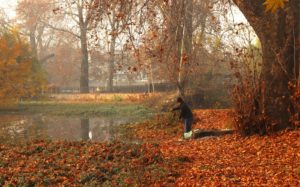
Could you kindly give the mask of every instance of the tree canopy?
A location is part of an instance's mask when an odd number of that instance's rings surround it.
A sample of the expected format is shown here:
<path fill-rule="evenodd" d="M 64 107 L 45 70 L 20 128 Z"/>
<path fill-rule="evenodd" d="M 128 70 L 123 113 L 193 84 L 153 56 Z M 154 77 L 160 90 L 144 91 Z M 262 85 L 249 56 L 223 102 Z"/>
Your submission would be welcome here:
<path fill-rule="evenodd" d="M 29 46 L 23 38 L 19 35 L 17 31 L 13 31 L 11 32 L 8 31 L 0 33 L 0 101 L 1 105 L 5 105 L 13 103 L 17 101 L 22 98 L 33 97 L 40 93 L 42 89 L 45 85 L 45 81 L 44 76 L 37 63 L 36 59 L 33 58 Z"/>

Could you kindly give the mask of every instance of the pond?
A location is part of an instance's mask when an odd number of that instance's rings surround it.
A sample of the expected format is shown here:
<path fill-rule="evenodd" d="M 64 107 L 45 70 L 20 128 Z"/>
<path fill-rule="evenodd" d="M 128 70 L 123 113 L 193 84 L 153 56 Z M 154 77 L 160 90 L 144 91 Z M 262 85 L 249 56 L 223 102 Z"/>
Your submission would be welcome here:
<path fill-rule="evenodd" d="M 93 117 L 87 118 L 76 117 L 54 116 L 50 116 L 38 114 L 34 115 L 6 114 L 0 116 L 0 139 L 1 143 L 12 142 L 12 143 L 23 142 L 30 140 L 42 139 L 45 140 L 55 140 L 78 141 L 82 140 L 101 141 L 111 141 L 119 138 L 121 133 L 116 127 L 120 125 L 141 120 L 141 117 L 136 116 L 134 117 L 127 117 L 115 115 L 113 116 Z"/>

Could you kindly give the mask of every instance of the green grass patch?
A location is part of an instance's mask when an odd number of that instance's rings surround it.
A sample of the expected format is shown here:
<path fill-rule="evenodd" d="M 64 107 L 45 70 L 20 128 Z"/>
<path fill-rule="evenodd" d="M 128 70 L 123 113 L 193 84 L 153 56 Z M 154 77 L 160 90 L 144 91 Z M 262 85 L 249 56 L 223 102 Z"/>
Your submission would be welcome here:
<path fill-rule="evenodd" d="M 68 103 L 34 102 L 22 102 L 17 106 L 9 108 L 0 108 L 0 114 L 11 114 L 9 113 L 18 114 L 39 114 L 46 115 L 69 116 L 91 117 L 104 116 L 123 115 L 126 116 L 146 116 L 154 112 L 154 111 L 147 107 L 139 104 L 117 103 L 105 103 L 101 104 L 97 103 Z"/>

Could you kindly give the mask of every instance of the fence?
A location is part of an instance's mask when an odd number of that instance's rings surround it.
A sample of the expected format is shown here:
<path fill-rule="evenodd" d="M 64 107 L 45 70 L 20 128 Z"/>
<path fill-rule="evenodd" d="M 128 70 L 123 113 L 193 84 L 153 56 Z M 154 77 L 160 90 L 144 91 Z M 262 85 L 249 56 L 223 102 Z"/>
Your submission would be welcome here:
<path fill-rule="evenodd" d="M 112 91 L 108 92 L 106 87 L 89 87 L 90 93 L 140 93 L 159 92 L 163 92 L 176 90 L 176 86 L 172 84 L 168 83 L 155 83 L 153 87 L 152 85 L 138 85 L 114 86 Z M 53 94 L 61 94 L 78 93 L 80 92 L 79 88 L 73 87 L 51 87 L 44 93 Z M 154 86 L 154 91 L 153 92 L 153 88 Z"/>

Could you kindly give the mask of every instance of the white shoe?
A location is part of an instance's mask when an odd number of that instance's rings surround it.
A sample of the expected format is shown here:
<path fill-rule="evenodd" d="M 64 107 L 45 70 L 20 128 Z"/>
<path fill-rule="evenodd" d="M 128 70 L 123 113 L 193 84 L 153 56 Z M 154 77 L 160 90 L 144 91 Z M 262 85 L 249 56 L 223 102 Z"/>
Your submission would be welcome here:
<path fill-rule="evenodd" d="M 192 136 L 192 131 L 188 131 L 190 132 L 184 133 L 184 139 L 190 139 Z"/>

